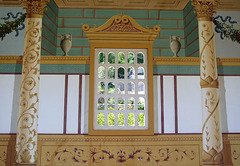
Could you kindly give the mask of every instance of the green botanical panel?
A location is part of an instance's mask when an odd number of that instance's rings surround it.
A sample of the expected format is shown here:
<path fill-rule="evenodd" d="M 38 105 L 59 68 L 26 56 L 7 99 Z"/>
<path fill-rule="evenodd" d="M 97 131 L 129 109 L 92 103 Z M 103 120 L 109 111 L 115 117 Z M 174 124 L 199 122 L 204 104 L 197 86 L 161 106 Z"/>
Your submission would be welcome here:
<path fill-rule="evenodd" d="M 115 115 L 113 113 L 109 113 L 107 118 L 107 122 L 108 126 L 114 126 L 115 124 Z"/>
<path fill-rule="evenodd" d="M 124 126 L 125 124 L 125 115 L 123 113 L 119 113 L 118 116 L 118 126 Z"/>
<path fill-rule="evenodd" d="M 135 117 L 134 113 L 129 113 L 128 116 L 128 126 L 135 126 Z"/>
<path fill-rule="evenodd" d="M 105 118 L 103 113 L 99 113 L 97 116 L 97 125 L 100 126 L 104 126 L 105 121 L 104 117 Z"/>
<path fill-rule="evenodd" d="M 145 124 L 145 115 L 142 113 L 141 112 L 138 116 L 138 126 L 144 126 Z"/>

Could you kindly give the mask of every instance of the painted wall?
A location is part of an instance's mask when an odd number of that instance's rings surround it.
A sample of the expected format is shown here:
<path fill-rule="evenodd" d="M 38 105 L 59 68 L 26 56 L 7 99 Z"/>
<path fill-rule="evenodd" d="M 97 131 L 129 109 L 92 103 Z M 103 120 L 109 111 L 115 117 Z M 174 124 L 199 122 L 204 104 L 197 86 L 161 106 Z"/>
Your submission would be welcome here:
<path fill-rule="evenodd" d="M 42 74 L 40 81 L 40 90 L 39 121 L 39 134 L 88 134 L 88 107 L 89 75 L 83 74 Z M 154 112 L 155 116 L 154 121 L 154 131 L 156 134 L 183 133 L 201 133 L 202 122 L 201 115 L 201 95 L 198 75 L 154 75 Z M 240 114 L 239 110 L 240 106 L 239 100 L 240 96 L 240 90 L 239 86 L 240 82 L 240 75 L 238 76 L 220 76 L 220 90 L 222 122 L 222 131 L 225 133 L 240 133 L 240 123 L 239 118 Z M 0 98 L 1 111 L 0 112 L 0 119 L 1 123 L 0 128 L 0 133 L 16 133 L 18 112 L 20 80 L 20 75 L 12 74 L 0 74 L 0 89 L 1 93 Z"/>
<path fill-rule="evenodd" d="M 4 39 L 3 41 L 1 37 L 0 40 L 0 55 L 21 55 L 23 54 L 24 42 L 25 29 L 24 26 L 21 25 L 18 29 L 20 29 L 24 28 L 23 30 L 18 30 L 18 32 L 14 31 L 12 33 L 8 34 L 4 37 Z M 16 19 L 12 17 L 17 17 L 18 18 L 22 15 L 20 14 L 17 15 L 18 12 L 25 13 L 25 11 L 21 8 L 23 7 L 0 7 L 0 23 L 4 24 L 4 21 L 12 21 Z M 23 24 L 25 25 L 25 23 Z"/>
<path fill-rule="evenodd" d="M 224 38 L 222 40 L 221 35 L 221 33 L 216 33 L 215 31 L 216 52 L 216 56 L 219 57 L 240 57 L 240 47 L 239 43 L 231 41 L 230 39 Z M 240 29 L 240 11 L 217 11 L 217 14 L 216 12 L 215 17 L 220 16 L 222 16 L 223 20 L 226 20 L 226 17 L 229 16 L 231 17 L 230 21 L 236 21 L 237 23 L 230 24 L 232 23 L 228 21 L 228 19 L 227 18 L 226 24 L 233 25 L 234 29 Z M 219 18 L 216 20 L 221 21 L 221 19 Z M 222 49 L 223 48 L 225 49 Z"/>

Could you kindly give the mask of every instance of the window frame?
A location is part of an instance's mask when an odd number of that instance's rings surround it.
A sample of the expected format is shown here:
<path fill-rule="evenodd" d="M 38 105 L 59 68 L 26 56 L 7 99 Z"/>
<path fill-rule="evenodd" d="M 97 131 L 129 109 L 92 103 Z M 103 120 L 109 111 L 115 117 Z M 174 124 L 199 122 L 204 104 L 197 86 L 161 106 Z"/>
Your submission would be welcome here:
<path fill-rule="evenodd" d="M 154 135 L 154 123 L 153 92 L 153 65 L 152 48 L 152 44 L 141 44 L 113 43 L 93 43 L 91 44 L 90 57 L 90 85 L 89 94 L 89 127 L 88 134 L 91 135 Z M 94 93 L 95 95 L 94 89 L 95 75 L 94 77 L 95 69 L 95 50 L 96 48 L 117 49 L 147 49 L 147 56 L 146 61 L 147 59 L 148 77 L 148 87 L 144 87 L 148 89 L 148 122 L 146 120 L 145 123 L 148 123 L 148 128 L 149 129 L 141 130 L 94 130 L 94 102 L 90 102 L 95 100 L 94 99 Z M 137 76 L 136 74 L 135 77 Z M 116 100 L 115 103 L 117 102 Z"/>

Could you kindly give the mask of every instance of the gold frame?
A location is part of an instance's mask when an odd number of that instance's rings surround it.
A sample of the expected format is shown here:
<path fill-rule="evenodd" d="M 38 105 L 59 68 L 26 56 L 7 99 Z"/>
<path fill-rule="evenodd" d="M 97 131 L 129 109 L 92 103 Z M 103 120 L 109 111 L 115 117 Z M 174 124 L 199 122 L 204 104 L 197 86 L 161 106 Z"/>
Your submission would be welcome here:
<path fill-rule="evenodd" d="M 157 35 L 160 31 L 160 26 L 154 26 L 153 29 L 148 28 L 144 28 L 141 26 L 134 20 L 130 17 L 126 15 L 121 14 L 111 17 L 106 23 L 99 27 L 90 28 L 87 24 L 83 25 L 82 29 L 86 34 L 88 38 L 91 45 L 90 48 L 90 82 L 89 97 L 89 101 L 95 101 L 94 100 L 94 67 L 95 48 L 109 48 L 140 49 L 147 49 L 148 55 L 148 98 L 149 108 L 148 117 L 149 115 L 148 124 L 148 130 L 94 130 L 93 127 L 94 102 L 89 102 L 89 127 L 88 134 L 91 135 L 154 135 L 154 127 L 153 90 L 153 59 L 152 46 L 155 39 Z"/>

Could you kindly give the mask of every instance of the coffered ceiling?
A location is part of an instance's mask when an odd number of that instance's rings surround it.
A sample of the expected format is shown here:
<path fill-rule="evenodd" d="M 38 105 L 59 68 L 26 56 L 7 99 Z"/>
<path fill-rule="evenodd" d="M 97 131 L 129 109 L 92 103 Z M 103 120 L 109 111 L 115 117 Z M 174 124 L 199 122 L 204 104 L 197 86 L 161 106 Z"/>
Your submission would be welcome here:
<path fill-rule="evenodd" d="M 58 7 L 61 8 L 93 8 L 114 9 L 151 9 L 170 10 L 183 10 L 186 5 L 189 1 L 190 0 L 54 0 Z M 220 0 L 220 4 L 219 5 L 218 10 L 236 10 L 240 11 L 240 0 Z M 0 0 L 0 6 L 21 6 L 21 0 Z"/>

